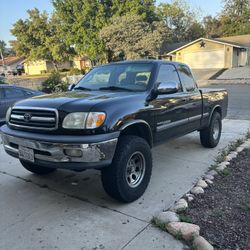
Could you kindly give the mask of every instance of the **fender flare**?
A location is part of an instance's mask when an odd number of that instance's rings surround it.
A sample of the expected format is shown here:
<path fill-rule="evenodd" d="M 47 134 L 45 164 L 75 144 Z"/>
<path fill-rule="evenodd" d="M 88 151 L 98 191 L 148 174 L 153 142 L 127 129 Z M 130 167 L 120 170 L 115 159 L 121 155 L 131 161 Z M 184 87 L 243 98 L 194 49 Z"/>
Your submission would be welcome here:
<path fill-rule="evenodd" d="M 149 134 L 149 143 L 151 148 L 153 144 L 153 136 L 152 131 L 150 126 L 145 120 L 137 119 L 135 120 L 129 121 L 121 126 L 119 129 L 119 131 L 123 131 L 124 130 L 130 126 L 140 124 L 146 125 L 148 131 L 147 131 Z"/>
<path fill-rule="evenodd" d="M 219 108 L 221 111 L 221 106 L 219 105 L 215 105 L 211 111 L 209 117 L 209 125 L 210 123 L 212 118 L 213 112 L 214 114 L 215 109 Z"/>

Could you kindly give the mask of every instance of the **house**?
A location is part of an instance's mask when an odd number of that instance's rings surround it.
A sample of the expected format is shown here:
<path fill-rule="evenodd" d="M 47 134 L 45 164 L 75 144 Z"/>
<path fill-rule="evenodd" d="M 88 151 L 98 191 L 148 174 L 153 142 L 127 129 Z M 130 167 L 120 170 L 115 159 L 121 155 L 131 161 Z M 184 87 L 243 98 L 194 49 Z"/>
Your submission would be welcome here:
<path fill-rule="evenodd" d="M 196 69 L 215 69 L 230 68 L 242 66 L 250 65 L 250 34 L 248 35 L 235 36 L 229 37 L 225 37 L 212 39 L 204 38 L 200 38 L 184 45 L 167 53 L 169 57 L 171 56 L 174 60 L 188 64 L 191 68 Z"/>
<path fill-rule="evenodd" d="M 9 72 L 15 72 L 16 70 L 17 65 L 21 64 L 24 60 L 24 57 L 11 56 L 7 56 L 9 57 L 6 57 L 0 60 L 0 73 Z"/>
<path fill-rule="evenodd" d="M 35 61 L 25 61 L 24 64 L 24 69 L 26 74 L 31 75 L 38 75 L 43 73 L 47 73 L 55 69 L 55 67 L 51 61 L 47 60 L 37 60 Z M 79 70 L 89 68 L 91 67 L 91 62 L 89 58 L 87 57 L 77 57 L 70 61 L 66 61 L 58 64 L 57 67 L 60 69 L 64 69 L 68 70 L 73 67 L 74 68 L 78 68 Z"/>
<path fill-rule="evenodd" d="M 26 74 L 31 75 L 37 75 L 50 72 L 50 71 L 55 69 L 55 67 L 52 62 L 47 60 L 43 60 L 29 61 L 28 60 L 24 62 L 24 69 Z M 60 63 L 57 65 L 58 69 L 68 69 L 72 67 L 72 62 L 67 61 L 67 62 Z"/>
<path fill-rule="evenodd" d="M 86 56 L 82 56 L 84 57 L 75 57 L 73 61 L 73 67 L 78 69 L 81 70 L 86 69 L 90 69 L 92 66 L 91 60 Z"/>

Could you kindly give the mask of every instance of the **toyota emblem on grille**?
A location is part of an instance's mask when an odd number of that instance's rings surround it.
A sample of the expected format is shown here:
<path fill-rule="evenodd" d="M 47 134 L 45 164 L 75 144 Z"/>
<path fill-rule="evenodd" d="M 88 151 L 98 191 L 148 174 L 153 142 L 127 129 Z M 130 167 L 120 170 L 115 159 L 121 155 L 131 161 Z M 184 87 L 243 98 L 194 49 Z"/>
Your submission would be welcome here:
<path fill-rule="evenodd" d="M 30 113 L 25 113 L 24 116 L 24 120 L 25 122 L 29 122 L 31 120 L 32 116 Z"/>

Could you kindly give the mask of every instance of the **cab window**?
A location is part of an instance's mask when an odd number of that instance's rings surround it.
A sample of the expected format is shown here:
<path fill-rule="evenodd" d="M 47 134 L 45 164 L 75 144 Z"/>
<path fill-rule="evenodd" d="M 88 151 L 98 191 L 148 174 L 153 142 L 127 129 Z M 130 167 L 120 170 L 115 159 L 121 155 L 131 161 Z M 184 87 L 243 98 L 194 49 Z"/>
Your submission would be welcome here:
<path fill-rule="evenodd" d="M 177 72 L 176 68 L 173 65 L 167 64 L 163 65 L 161 65 L 158 73 L 157 82 L 167 82 L 172 81 L 177 83 L 179 87 L 179 91 L 181 91 L 181 86 L 179 78 Z"/>
<path fill-rule="evenodd" d="M 179 65 L 178 70 L 179 70 L 179 74 L 181 79 L 182 85 L 185 87 L 186 91 L 190 92 L 196 90 L 197 87 L 191 72 L 189 68 L 187 66 L 183 65 Z"/>

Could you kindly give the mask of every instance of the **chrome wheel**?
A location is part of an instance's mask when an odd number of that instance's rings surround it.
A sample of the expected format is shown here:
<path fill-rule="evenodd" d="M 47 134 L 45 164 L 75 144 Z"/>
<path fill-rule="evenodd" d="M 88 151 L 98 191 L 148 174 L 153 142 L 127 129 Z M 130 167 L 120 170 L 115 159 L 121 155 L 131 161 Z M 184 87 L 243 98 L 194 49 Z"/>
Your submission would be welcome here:
<path fill-rule="evenodd" d="M 126 179 L 129 186 L 133 188 L 137 187 L 142 181 L 144 177 L 146 164 L 145 159 L 142 153 L 140 152 L 134 152 L 130 157 L 127 163 L 126 170 Z"/>
<path fill-rule="evenodd" d="M 216 140 L 218 139 L 220 132 L 220 124 L 218 120 L 216 120 L 213 127 L 213 139 Z"/>

